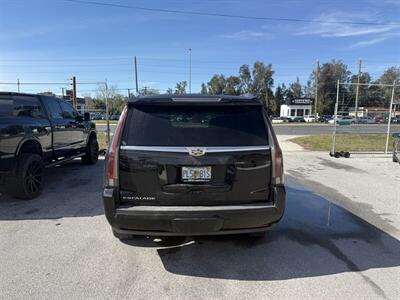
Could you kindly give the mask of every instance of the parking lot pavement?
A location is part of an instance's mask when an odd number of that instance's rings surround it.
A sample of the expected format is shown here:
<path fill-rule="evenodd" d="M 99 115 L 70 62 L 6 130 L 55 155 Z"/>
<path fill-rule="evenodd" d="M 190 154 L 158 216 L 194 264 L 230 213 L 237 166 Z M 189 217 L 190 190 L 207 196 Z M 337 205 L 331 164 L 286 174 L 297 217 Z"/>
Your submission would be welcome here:
<path fill-rule="evenodd" d="M 305 151 L 299 146 L 289 141 L 292 136 L 279 136 L 283 148 L 286 173 L 297 178 L 304 185 L 350 211 L 400 240 L 400 165 L 392 162 L 391 155 L 370 155 L 353 153 L 349 159 L 342 158 L 338 159 L 330 157 L 327 152 L 317 152 Z"/>
<path fill-rule="evenodd" d="M 64 166 L 49 170 L 46 190 L 40 198 L 32 201 L 17 201 L 4 195 L 0 197 L 0 299 L 38 298 L 57 299 L 109 298 L 115 299 L 130 298 L 173 299 L 212 298 L 307 298 L 325 298 L 336 299 L 351 298 L 370 299 L 383 298 L 396 299 L 400 293 L 400 241 L 391 235 L 340 207 L 329 203 L 326 199 L 312 192 L 291 176 L 287 176 L 287 207 L 283 220 L 263 239 L 252 239 L 241 236 L 207 237 L 154 241 L 143 236 L 124 244 L 114 238 L 103 214 L 101 198 L 102 174 L 102 160 L 96 166 L 83 166 L 76 161 Z M 285 162 L 290 163 L 291 157 L 287 156 Z M 330 213 L 330 225 L 326 225 Z"/>

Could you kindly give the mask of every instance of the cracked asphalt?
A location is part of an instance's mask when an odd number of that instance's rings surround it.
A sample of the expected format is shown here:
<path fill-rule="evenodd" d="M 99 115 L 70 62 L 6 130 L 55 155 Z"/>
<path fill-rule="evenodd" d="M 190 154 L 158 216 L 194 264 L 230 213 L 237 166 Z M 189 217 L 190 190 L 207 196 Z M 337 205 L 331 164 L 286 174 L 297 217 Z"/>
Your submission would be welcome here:
<path fill-rule="evenodd" d="M 287 195 L 287 207 L 283 220 L 263 239 L 254 239 L 241 236 L 206 237 L 158 240 L 142 237 L 123 243 L 114 238 L 103 214 L 101 196 L 103 161 L 94 166 L 84 166 L 78 161 L 48 171 L 46 190 L 40 198 L 30 201 L 17 201 L 6 195 L 0 196 L 0 299 L 90 299 L 191 299 L 195 298 L 248 299 L 262 298 L 287 299 L 347 299 L 351 298 L 366 299 L 398 299 L 400 294 L 400 242 L 394 231 L 382 225 L 389 222 L 373 209 L 364 219 L 361 205 L 348 209 L 344 204 L 352 197 L 345 193 L 339 202 L 335 201 L 339 196 L 322 183 L 312 185 L 313 170 L 299 170 L 297 153 L 285 155 L 286 168 L 299 172 L 286 175 Z M 337 171 L 354 173 L 358 176 L 367 176 L 347 170 L 336 169 Z M 397 230 L 397 223 L 388 223 Z M 334 168 L 322 165 L 317 168 Z"/>

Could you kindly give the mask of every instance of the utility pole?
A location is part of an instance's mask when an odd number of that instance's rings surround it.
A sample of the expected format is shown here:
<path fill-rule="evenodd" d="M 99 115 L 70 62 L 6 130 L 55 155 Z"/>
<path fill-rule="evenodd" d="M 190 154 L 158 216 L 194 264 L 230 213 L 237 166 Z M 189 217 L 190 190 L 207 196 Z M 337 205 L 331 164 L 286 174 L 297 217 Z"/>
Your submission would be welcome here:
<path fill-rule="evenodd" d="M 130 94 L 131 96 L 130 89 L 129 88 L 127 89 L 128 93 L 128 101 L 130 98 Z"/>
<path fill-rule="evenodd" d="M 317 112 L 318 96 L 318 89 L 319 73 L 319 60 L 317 60 L 316 73 L 316 77 L 315 81 L 316 79 L 315 96 L 315 100 L 314 107 L 315 105 L 314 111 L 316 121 L 318 119 Z"/>
<path fill-rule="evenodd" d="M 358 107 L 359 89 L 360 84 L 361 70 L 362 62 L 360 58 L 359 63 L 359 67 L 357 81 L 356 91 L 355 106 L 355 121 L 357 124 L 358 112 Z"/>
<path fill-rule="evenodd" d="M 111 146 L 110 145 L 111 138 L 110 137 L 110 130 L 109 113 L 108 96 L 108 85 L 107 80 L 106 78 L 104 85 L 105 83 L 105 91 L 104 96 L 105 96 L 106 114 L 107 136 L 107 147 Z"/>
<path fill-rule="evenodd" d="M 138 83 L 137 67 L 137 60 L 135 55 L 134 59 L 134 63 L 135 77 L 135 82 L 136 92 L 137 96 L 139 94 Z"/>
<path fill-rule="evenodd" d="M 20 92 L 20 81 L 21 80 L 17 79 L 17 83 L 18 93 Z"/>
<path fill-rule="evenodd" d="M 191 69 L 191 53 L 192 49 L 190 48 L 188 49 L 189 53 L 189 92 L 191 95 L 191 74 L 192 76 L 191 72 L 192 74 Z"/>
<path fill-rule="evenodd" d="M 64 98 L 65 92 L 64 93 L 65 89 L 64 87 L 60 88 L 62 89 L 62 98 Z"/>
<path fill-rule="evenodd" d="M 338 80 L 337 83 L 337 87 L 336 98 L 334 114 L 334 128 L 332 136 L 332 144 L 331 153 L 333 156 L 335 152 L 336 140 L 337 121 L 338 108 L 340 85 L 340 80 Z"/>
<path fill-rule="evenodd" d="M 385 154 L 387 154 L 388 150 L 389 141 L 390 131 L 391 124 L 392 112 L 393 105 L 395 92 L 396 83 L 396 79 L 395 81 L 394 79 L 393 84 L 391 98 L 390 102 L 389 113 L 388 121 L 387 132 L 386 141 L 385 150 Z"/>
<path fill-rule="evenodd" d="M 77 99 L 76 82 L 76 78 L 74 75 L 72 78 L 72 94 L 71 92 L 73 106 L 76 110 L 77 104 Z"/>

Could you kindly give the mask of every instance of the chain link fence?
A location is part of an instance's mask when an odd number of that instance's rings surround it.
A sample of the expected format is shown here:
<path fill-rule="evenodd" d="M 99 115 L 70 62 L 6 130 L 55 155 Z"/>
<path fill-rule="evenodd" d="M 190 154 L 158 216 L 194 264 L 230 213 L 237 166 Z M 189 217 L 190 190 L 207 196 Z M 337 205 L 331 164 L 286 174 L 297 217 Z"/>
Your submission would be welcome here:
<path fill-rule="evenodd" d="M 367 84 L 359 83 L 342 83 L 338 81 L 334 117 L 330 121 L 333 125 L 332 142 L 330 155 L 337 157 L 349 157 L 350 153 L 365 154 L 387 154 L 392 152 L 393 142 L 393 134 L 400 131 L 400 104 L 399 100 L 395 95 L 395 90 L 400 87 L 395 82 L 392 84 L 385 84 L 371 83 Z M 379 98 L 374 96 L 373 92 L 378 89 L 384 91 Z"/>

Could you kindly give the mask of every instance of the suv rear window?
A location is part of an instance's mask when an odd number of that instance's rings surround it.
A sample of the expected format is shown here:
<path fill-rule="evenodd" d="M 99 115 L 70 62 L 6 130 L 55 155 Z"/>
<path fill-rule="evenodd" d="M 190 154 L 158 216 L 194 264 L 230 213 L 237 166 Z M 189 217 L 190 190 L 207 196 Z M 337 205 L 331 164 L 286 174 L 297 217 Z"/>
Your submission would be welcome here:
<path fill-rule="evenodd" d="M 129 110 L 124 132 L 122 143 L 124 145 L 141 146 L 253 146 L 268 145 L 267 133 L 261 109 L 259 106 L 145 106 L 137 106 Z"/>

